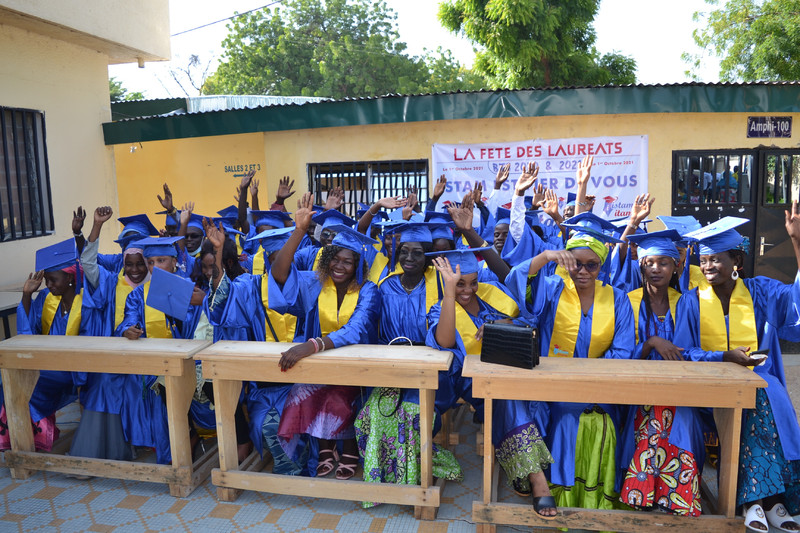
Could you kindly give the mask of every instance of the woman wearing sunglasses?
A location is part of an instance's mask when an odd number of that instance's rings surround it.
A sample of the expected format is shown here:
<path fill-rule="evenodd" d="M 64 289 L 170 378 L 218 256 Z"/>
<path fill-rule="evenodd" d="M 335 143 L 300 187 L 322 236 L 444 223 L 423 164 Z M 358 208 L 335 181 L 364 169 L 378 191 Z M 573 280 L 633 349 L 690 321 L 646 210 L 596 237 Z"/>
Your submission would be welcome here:
<path fill-rule="evenodd" d="M 603 233 L 609 223 L 588 212 L 572 218 L 563 228 L 573 231 L 563 250 L 547 250 L 513 268 L 505 283 L 517 301 L 524 317 L 539 327 L 541 357 L 631 358 L 635 347 L 634 323 L 631 305 L 625 293 L 598 280 L 599 275 L 608 276 L 603 266 L 610 252 L 606 244 L 620 241 Z M 544 439 L 555 461 L 550 470 L 550 482 L 554 485 L 552 491 L 558 506 L 609 509 L 617 508 L 619 495 L 614 491 L 616 464 L 616 428 L 621 427 L 622 415 L 617 406 L 553 402 L 548 404 L 550 413 Z"/>

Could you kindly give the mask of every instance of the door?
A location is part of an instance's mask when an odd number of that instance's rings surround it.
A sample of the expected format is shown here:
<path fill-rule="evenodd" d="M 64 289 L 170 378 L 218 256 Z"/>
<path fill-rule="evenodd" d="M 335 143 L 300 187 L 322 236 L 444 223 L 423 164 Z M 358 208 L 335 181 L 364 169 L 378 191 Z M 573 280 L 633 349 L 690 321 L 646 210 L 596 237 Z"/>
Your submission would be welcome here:
<path fill-rule="evenodd" d="M 785 210 L 791 210 L 792 201 L 800 198 L 800 150 L 766 150 L 761 152 L 759 179 L 759 198 L 756 216 L 756 239 L 752 247 L 755 263 L 754 275 L 764 275 L 788 283 L 792 282 L 797 272 L 797 266 L 793 246 L 785 228 Z"/>

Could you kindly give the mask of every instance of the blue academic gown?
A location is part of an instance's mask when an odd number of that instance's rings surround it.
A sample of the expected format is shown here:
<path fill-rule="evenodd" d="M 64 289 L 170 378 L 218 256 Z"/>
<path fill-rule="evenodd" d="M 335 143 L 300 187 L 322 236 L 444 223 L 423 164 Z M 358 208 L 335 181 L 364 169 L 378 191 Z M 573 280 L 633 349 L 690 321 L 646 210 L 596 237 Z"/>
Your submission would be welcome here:
<path fill-rule="evenodd" d="M 523 314 L 531 323 L 539 326 L 540 357 L 547 357 L 554 328 L 557 308 L 564 285 L 563 279 L 558 275 L 549 276 L 539 273 L 531 281 L 531 300 L 527 299 L 528 279 L 530 259 L 513 268 L 506 281 L 509 291 L 518 303 Z M 575 485 L 575 449 L 580 415 L 594 404 L 580 403 L 549 402 L 549 421 L 547 425 L 545 441 L 555 460 L 550 470 L 550 481 L 556 485 L 571 486 Z M 626 359 L 632 358 L 635 346 L 634 325 L 631 303 L 622 290 L 614 289 L 614 301 L 615 325 L 612 343 L 603 358 Z M 594 307 L 585 315 L 581 316 L 577 338 L 573 357 L 586 358 L 591 340 L 591 329 Z M 615 427 L 620 430 L 627 410 L 616 405 L 597 404 L 610 415 Z"/>
<path fill-rule="evenodd" d="M 157 376 L 141 375 L 141 389 L 125 388 L 126 396 L 120 413 L 126 440 L 135 446 L 152 447 L 156 449 L 157 460 L 158 464 L 168 464 L 171 460 L 168 420 L 165 401 L 151 388 L 157 382 Z M 147 337 L 145 314 L 144 285 L 133 290 L 126 299 L 124 318 L 114 332 L 115 336 L 121 336 L 129 327 L 139 324 L 144 331 L 142 337 Z M 190 306 L 180 323 L 172 320 L 168 321 L 168 328 L 175 339 L 192 339 L 202 310 L 202 306 Z"/>
<path fill-rule="evenodd" d="M 769 354 L 764 365 L 753 367 L 756 374 L 767 382 L 766 393 L 770 402 L 785 458 L 791 461 L 800 460 L 800 428 L 787 390 L 779 338 L 795 342 L 800 341 L 800 272 L 792 284 L 785 284 L 773 279 L 761 276 L 741 280 L 752 296 L 759 345 L 757 349 L 769 349 Z M 701 321 L 697 289 L 685 293 L 678 302 L 676 332 L 674 344 L 685 348 L 684 357 L 692 361 L 722 361 L 722 351 L 706 352 L 700 348 Z"/>

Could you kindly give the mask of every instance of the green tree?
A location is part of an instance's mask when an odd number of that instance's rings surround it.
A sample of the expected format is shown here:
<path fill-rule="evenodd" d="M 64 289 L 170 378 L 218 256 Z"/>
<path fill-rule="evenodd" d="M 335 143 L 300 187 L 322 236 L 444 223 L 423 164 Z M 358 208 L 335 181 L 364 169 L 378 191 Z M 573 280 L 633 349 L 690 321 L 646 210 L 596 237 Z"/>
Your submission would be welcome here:
<path fill-rule="evenodd" d="M 702 22 L 702 26 L 694 31 L 694 40 L 704 51 L 709 52 L 720 59 L 720 81 L 800 80 L 800 0 L 729 0 L 722 6 L 707 13 L 695 12 L 694 21 Z M 701 54 L 694 55 L 685 53 L 682 58 L 691 65 L 690 74 L 697 78 L 702 68 L 703 58 Z M 718 0 L 705 0 L 708 4 L 718 6 Z"/>
<path fill-rule="evenodd" d="M 383 1 L 357 0 L 289 0 L 273 10 L 268 8 L 238 16 L 228 25 L 229 35 L 223 42 L 223 60 L 217 71 L 206 80 L 202 90 L 203 94 L 246 94 L 297 95 L 342 98 L 398 93 L 430 92 L 441 86 L 451 90 L 473 88 L 476 80 L 450 56 L 442 53 L 421 58 L 406 55 L 406 43 L 399 41 L 394 14 Z"/>
<path fill-rule="evenodd" d="M 635 83 L 636 62 L 632 58 L 615 54 L 601 55 L 594 46 L 596 36 L 591 25 L 598 9 L 599 0 L 449 0 L 440 4 L 439 19 L 443 26 L 452 32 L 461 33 L 482 48 L 476 52 L 474 70 L 485 77 L 493 88 L 522 88 L 529 87 Z"/>
<path fill-rule="evenodd" d="M 130 92 L 122 86 L 122 82 L 117 81 L 115 77 L 109 77 L 109 83 L 110 101 L 115 102 L 133 100 L 140 100 L 145 98 L 142 92 Z"/>

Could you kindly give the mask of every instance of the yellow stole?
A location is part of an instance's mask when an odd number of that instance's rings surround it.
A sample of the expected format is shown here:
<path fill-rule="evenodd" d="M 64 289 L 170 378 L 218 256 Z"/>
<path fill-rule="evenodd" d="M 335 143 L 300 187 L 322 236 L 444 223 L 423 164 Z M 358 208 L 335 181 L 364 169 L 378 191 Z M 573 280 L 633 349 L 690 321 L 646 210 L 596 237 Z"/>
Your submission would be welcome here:
<path fill-rule="evenodd" d="M 115 291 L 115 318 L 114 329 L 119 326 L 124 318 L 124 314 L 127 297 L 134 289 L 124 280 L 124 269 L 118 275 Z"/>
<path fill-rule="evenodd" d="M 49 334 L 56 312 L 58 312 L 61 301 L 61 296 L 56 296 L 49 292 L 45 297 L 45 301 L 43 306 L 41 319 L 42 323 L 42 332 L 45 336 Z M 66 335 L 77 336 L 79 332 L 81 320 L 82 298 L 82 294 L 75 294 L 71 308 L 68 317 L 67 322 Z"/>
<path fill-rule="evenodd" d="M 698 288 L 700 319 L 700 326 L 701 348 L 706 351 L 725 351 L 742 346 L 748 347 L 752 350 L 758 350 L 758 339 L 752 298 L 750 293 L 740 278 L 736 283 L 730 299 L 728 319 L 729 324 L 727 329 L 721 303 L 716 295 L 712 286 L 708 284 Z"/>
<path fill-rule="evenodd" d="M 639 344 L 638 329 L 641 305 L 643 298 L 644 288 L 639 288 L 628 293 L 628 296 L 633 308 L 633 312 L 635 324 L 636 343 Z M 668 295 L 670 311 L 674 323 L 676 319 L 676 309 L 677 303 L 681 295 L 681 293 L 669 286 L 668 291 Z"/>
<path fill-rule="evenodd" d="M 264 275 L 265 271 L 265 263 L 264 252 L 263 248 L 259 245 L 258 249 L 253 256 L 252 265 L 252 270 L 251 274 L 258 276 Z"/>
<path fill-rule="evenodd" d="M 708 282 L 706 278 L 700 269 L 697 265 L 690 265 L 689 270 L 689 289 L 692 289 L 696 287 L 703 287 L 708 286 Z"/>
<path fill-rule="evenodd" d="M 501 290 L 494 286 L 489 284 L 479 283 L 479 287 L 476 294 L 479 299 L 483 301 L 502 314 L 515 319 L 519 314 L 519 309 L 515 301 Z M 468 314 L 460 304 L 455 304 L 455 324 L 457 332 L 460 335 L 467 354 L 480 354 L 482 346 L 482 340 L 474 339 L 478 329 Z"/>
<path fill-rule="evenodd" d="M 438 274 L 435 267 L 431 266 L 426 269 L 424 275 L 426 294 L 426 311 L 429 311 L 431 307 L 439 302 L 439 291 Z M 388 275 L 377 283 L 379 286 L 391 277 L 402 275 L 402 270 Z"/>
<path fill-rule="evenodd" d="M 331 279 L 327 278 L 323 284 L 317 303 L 321 334 L 323 337 L 339 329 L 349 321 L 355 309 L 358 300 L 359 292 L 356 290 L 348 290 L 340 307 L 338 305 L 337 289 Z"/>
<path fill-rule="evenodd" d="M 297 318 L 293 315 L 289 314 L 281 314 L 273 310 L 269 309 L 269 298 L 268 293 L 269 289 L 267 277 L 263 275 L 261 283 L 261 296 L 266 315 L 275 331 L 276 338 L 272 336 L 272 332 L 265 318 L 265 336 L 268 341 L 271 335 L 275 342 L 292 342 L 295 334 Z"/>
<path fill-rule="evenodd" d="M 548 356 L 555 357 L 574 357 L 574 353 L 579 331 L 582 312 L 580 299 L 571 278 L 566 278 L 564 282 L 564 286 L 558 303 Z M 602 357 L 613 341 L 615 324 L 614 290 L 610 285 L 605 286 L 599 281 L 595 281 L 595 290 L 592 315 L 591 338 L 588 357 L 593 358 Z"/>
<path fill-rule="evenodd" d="M 312 270 L 317 270 L 318 265 L 320 260 L 321 254 L 324 249 L 324 247 L 320 247 L 317 252 L 313 263 Z"/>
<path fill-rule="evenodd" d="M 148 338 L 173 338 L 171 329 L 167 327 L 167 320 L 165 314 L 158 310 L 146 305 L 150 286 L 150 280 L 143 285 L 145 306 L 144 310 L 145 322 L 145 332 Z"/>

